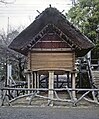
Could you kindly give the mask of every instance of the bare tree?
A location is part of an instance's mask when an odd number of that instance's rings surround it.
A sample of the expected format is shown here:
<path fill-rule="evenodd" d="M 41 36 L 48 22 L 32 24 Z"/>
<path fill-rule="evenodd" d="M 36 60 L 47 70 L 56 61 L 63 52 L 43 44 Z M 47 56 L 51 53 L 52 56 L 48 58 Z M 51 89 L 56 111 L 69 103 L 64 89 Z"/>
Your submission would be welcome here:
<path fill-rule="evenodd" d="M 0 33 L 0 78 L 4 75 L 7 80 L 7 64 L 11 64 L 13 69 L 13 72 L 12 77 L 17 80 L 25 80 L 24 74 L 24 70 L 26 61 L 24 56 L 8 48 L 8 46 L 11 42 L 19 33 L 21 26 L 19 28 L 18 27 L 16 31 L 14 28 L 10 28 L 9 32 L 7 33 L 6 34 L 4 30 L 3 29 Z"/>
<path fill-rule="evenodd" d="M 72 1 L 72 5 L 75 5 L 77 1 L 78 0 L 70 0 Z"/>
<path fill-rule="evenodd" d="M 2 45 L 7 46 L 11 43 L 14 38 L 19 34 L 18 30 L 11 30 L 7 35 L 3 30 L 0 34 L 0 41 Z"/>
<path fill-rule="evenodd" d="M 12 4 L 17 0 L 9 1 L 9 2 L 6 0 L 0 0 L 0 3 L 7 4 Z"/>

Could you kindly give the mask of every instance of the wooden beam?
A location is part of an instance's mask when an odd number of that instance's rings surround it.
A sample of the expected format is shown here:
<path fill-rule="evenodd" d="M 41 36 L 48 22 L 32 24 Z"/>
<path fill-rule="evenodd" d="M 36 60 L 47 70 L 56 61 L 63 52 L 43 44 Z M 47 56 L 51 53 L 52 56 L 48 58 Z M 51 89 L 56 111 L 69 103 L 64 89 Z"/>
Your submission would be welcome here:
<path fill-rule="evenodd" d="M 63 51 L 69 53 L 67 52 L 72 52 L 74 51 L 71 51 L 75 49 L 67 48 L 52 48 L 54 49 L 50 48 L 48 49 L 42 48 L 34 48 L 30 51 L 32 52 L 36 51 L 34 52 L 39 51 L 47 51 L 45 52 L 49 51 L 53 52 L 51 51 L 59 52 Z"/>

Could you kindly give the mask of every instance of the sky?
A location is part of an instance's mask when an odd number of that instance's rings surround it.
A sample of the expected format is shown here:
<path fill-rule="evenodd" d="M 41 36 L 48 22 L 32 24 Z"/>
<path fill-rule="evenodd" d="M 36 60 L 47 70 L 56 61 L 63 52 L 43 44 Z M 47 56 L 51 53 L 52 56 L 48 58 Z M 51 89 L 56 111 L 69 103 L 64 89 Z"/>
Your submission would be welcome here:
<path fill-rule="evenodd" d="M 63 14 L 64 14 L 69 10 L 72 5 L 72 4 L 71 0 L 4 0 L 8 2 L 13 2 L 13 4 L 6 4 L 0 3 L 0 30 L 3 30 L 7 32 L 8 24 L 9 22 L 9 26 L 12 28 L 17 29 L 19 27 L 25 28 L 26 27 L 32 22 L 33 22 L 33 21 L 37 15 L 39 15 L 39 12 L 38 14 L 37 9 L 40 13 L 46 8 L 50 6 L 49 5 L 50 3 L 52 7 L 56 7 L 60 12 L 64 10 L 65 10 Z"/>

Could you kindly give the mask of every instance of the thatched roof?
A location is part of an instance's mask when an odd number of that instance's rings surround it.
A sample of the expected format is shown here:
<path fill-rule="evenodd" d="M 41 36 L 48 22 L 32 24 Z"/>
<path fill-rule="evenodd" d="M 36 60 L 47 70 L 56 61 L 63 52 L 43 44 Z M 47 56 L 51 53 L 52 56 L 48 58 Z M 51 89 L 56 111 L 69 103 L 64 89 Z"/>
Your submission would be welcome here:
<path fill-rule="evenodd" d="M 41 30 L 49 24 L 52 24 L 53 25 L 57 28 L 62 31 L 63 35 L 64 33 L 66 37 L 65 40 L 69 39 L 68 42 L 75 46 L 75 50 L 78 56 L 82 56 L 84 55 L 90 50 L 94 47 L 94 44 L 85 36 L 76 28 L 68 21 L 64 15 L 55 8 L 50 7 L 50 8 L 45 9 L 39 16 L 37 16 L 33 23 L 32 23 L 16 37 L 10 45 L 9 48 L 10 48 L 21 53 L 25 55 L 27 55 L 27 53 L 29 49 L 29 45 L 35 43 L 37 38 L 38 38 L 37 34 L 39 34 Z"/>

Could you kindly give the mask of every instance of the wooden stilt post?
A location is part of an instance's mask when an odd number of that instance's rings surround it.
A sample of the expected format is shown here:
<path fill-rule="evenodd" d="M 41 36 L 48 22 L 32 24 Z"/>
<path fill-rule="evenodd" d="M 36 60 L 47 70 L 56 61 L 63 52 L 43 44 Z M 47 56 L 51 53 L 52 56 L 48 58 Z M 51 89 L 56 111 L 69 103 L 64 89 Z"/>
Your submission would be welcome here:
<path fill-rule="evenodd" d="M 31 78 L 32 88 L 34 88 L 34 73 L 33 75 L 34 72 L 31 73 Z"/>
<path fill-rule="evenodd" d="M 37 88 L 39 88 L 39 83 L 40 77 L 38 73 L 37 74 Z"/>
<path fill-rule="evenodd" d="M 46 88 L 48 88 L 48 78 L 44 79 L 46 80 Z"/>
<path fill-rule="evenodd" d="M 67 73 L 67 86 L 70 87 L 69 84 L 69 70 Z"/>
<path fill-rule="evenodd" d="M 54 71 L 49 71 L 49 89 L 54 89 Z M 49 98 L 53 98 L 54 96 L 54 91 L 53 90 L 49 90 L 48 94 Z M 53 106 L 53 102 L 51 102 L 50 106 Z M 50 100 L 49 99 L 49 101 L 50 101 Z"/>
<path fill-rule="evenodd" d="M 58 82 L 59 84 L 58 79 L 58 75 L 56 75 L 57 77 L 57 89 L 58 87 Z"/>
<path fill-rule="evenodd" d="M 73 72 L 72 75 L 72 89 L 75 89 L 76 82 L 75 79 L 75 72 Z M 73 100 L 76 100 L 76 92 L 74 91 L 72 91 L 72 94 Z"/>
<path fill-rule="evenodd" d="M 33 88 L 35 88 L 35 73 L 33 71 Z"/>
<path fill-rule="evenodd" d="M 28 82 L 28 89 L 30 89 L 31 78 L 30 73 L 27 74 Z M 30 91 L 28 91 L 28 94 L 30 94 Z"/>
<path fill-rule="evenodd" d="M 71 72 L 71 77 L 69 81 L 69 87 L 72 88 L 72 74 Z"/>
<path fill-rule="evenodd" d="M 39 89 L 40 87 L 40 81 L 41 75 L 39 73 Z"/>
<path fill-rule="evenodd" d="M 37 88 L 37 74 L 38 73 L 34 72 L 34 88 Z"/>
<path fill-rule="evenodd" d="M 39 88 L 39 76 L 37 72 L 34 72 L 34 88 Z"/>
<path fill-rule="evenodd" d="M 36 88 L 38 88 L 38 74 L 36 70 L 35 74 L 36 72 L 36 76 L 35 80 L 36 84 Z"/>

